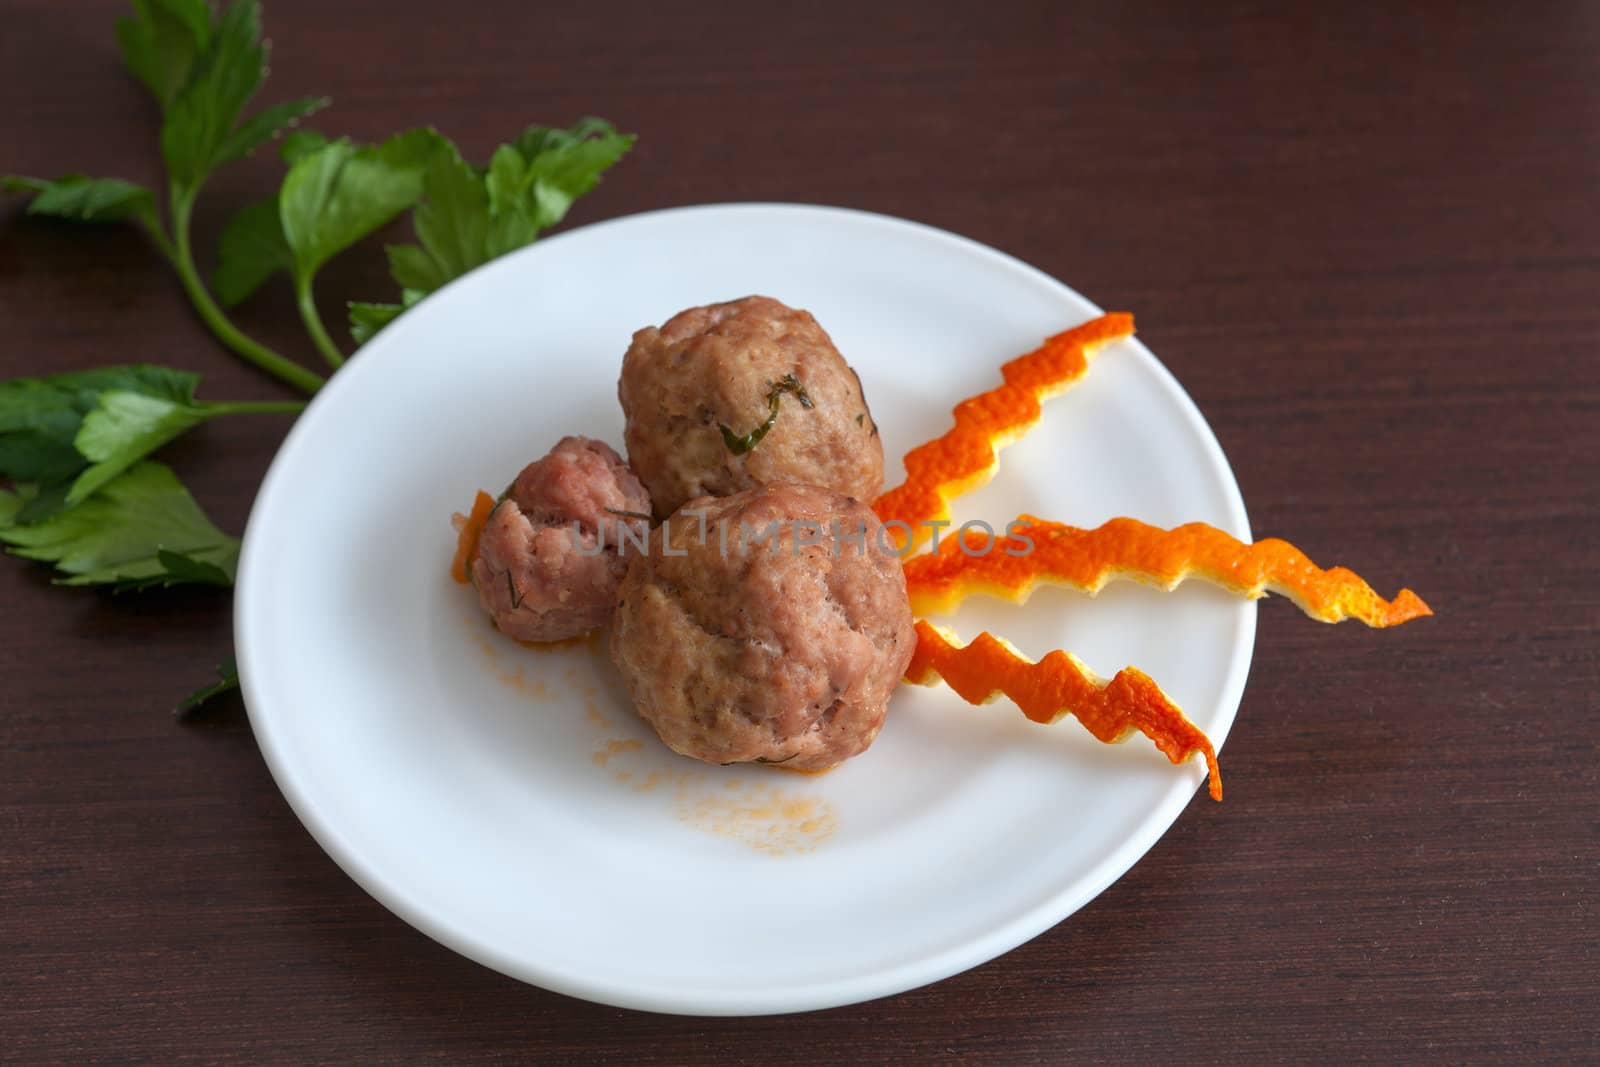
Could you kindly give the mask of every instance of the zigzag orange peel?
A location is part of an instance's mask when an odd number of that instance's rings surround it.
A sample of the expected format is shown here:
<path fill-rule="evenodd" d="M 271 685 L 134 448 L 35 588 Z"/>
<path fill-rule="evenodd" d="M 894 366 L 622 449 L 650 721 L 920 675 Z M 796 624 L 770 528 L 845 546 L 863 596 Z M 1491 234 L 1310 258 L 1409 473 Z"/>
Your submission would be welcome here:
<path fill-rule="evenodd" d="M 1123 742 L 1136 730 L 1150 738 L 1172 763 L 1179 764 L 1200 753 L 1208 768 L 1210 797 L 1223 800 L 1220 768 L 1210 739 L 1145 674 L 1129 666 L 1106 682 L 1068 652 L 1054 650 L 1036 663 L 986 631 L 964 646 L 951 632 L 920 619 L 915 623 L 918 643 L 904 678 L 910 683 L 931 686 L 942 680 L 971 705 L 986 704 L 1006 695 L 1030 720 L 1049 725 L 1071 713 L 1102 743 Z"/>
<path fill-rule="evenodd" d="M 928 523 L 949 519 L 949 501 L 990 481 L 998 467 L 998 451 L 1023 436 L 1041 418 L 1041 402 L 1066 390 L 1086 373 L 1090 359 L 1104 344 L 1134 334 L 1134 323 L 1131 314 L 1111 312 L 1047 339 L 1041 347 L 1002 365 L 1003 385 L 960 402 L 954 409 L 955 426 L 940 437 L 915 448 L 905 456 L 906 482 L 881 494 L 872 505 L 882 523 L 904 523 L 909 529 L 909 548 L 919 546 L 932 532 Z M 901 542 L 908 540 L 896 527 L 890 527 Z"/>
<path fill-rule="evenodd" d="M 1352 617 L 1378 629 L 1433 614 L 1422 598 L 1404 588 L 1390 601 L 1382 599 L 1360 576 L 1345 568 L 1320 569 L 1297 548 L 1277 538 L 1246 544 L 1211 526 L 1197 522 L 1166 530 L 1128 518 L 1116 518 L 1090 530 L 1023 516 L 1008 528 L 1019 536 L 996 536 L 990 544 L 987 533 L 970 528 L 962 538 L 948 537 L 936 551 L 906 560 L 904 565 L 913 612 L 919 615 L 951 612 L 966 596 L 982 593 L 1022 604 L 1038 584 L 1064 585 L 1093 594 L 1114 578 L 1131 578 L 1170 590 L 1191 576 L 1212 582 L 1242 597 L 1259 598 L 1269 591 L 1289 597 L 1308 616 L 1331 624 Z"/>

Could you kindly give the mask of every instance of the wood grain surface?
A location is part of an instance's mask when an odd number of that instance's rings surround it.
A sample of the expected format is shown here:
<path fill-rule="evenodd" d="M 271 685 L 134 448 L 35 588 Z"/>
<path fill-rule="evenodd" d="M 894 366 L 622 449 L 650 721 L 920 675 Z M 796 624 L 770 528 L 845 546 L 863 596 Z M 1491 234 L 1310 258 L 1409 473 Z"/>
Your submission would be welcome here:
<path fill-rule="evenodd" d="M 1288 537 L 1319 561 L 1352 565 L 1384 592 L 1409 584 L 1439 615 L 1386 633 L 1310 622 L 1281 600 L 1263 603 L 1251 680 L 1225 753 L 1227 803 L 1197 799 L 1150 855 L 1087 908 L 1025 946 L 961 976 L 887 1000 L 801 1016 L 712 1021 L 599 1008 L 514 982 L 439 947 L 366 897 L 316 846 L 272 784 L 236 697 L 188 726 L 169 710 L 230 648 L 228 595 L 201 590 L 118 597 L 53 587 L 42 567 L 0 560 L 0 1061 L 182 1061 L 1023 1062 L 1582 1060 L 1600 1049 L 1600 649 L 1600 211 L 1600 7 L 1583 3 L 1491 5 L 913 3 L 663 4 L 267 0 L 272 99 L 331 94 L 320 128 L 370 138 L 432 122 L 480 158 L 527 123 L 601 114 L 640 134 L 638 149 L 574 214 L 570 225 L 669 205 L 732 200 L 816 201 L 890 213 L 951 229 L 1024 258 L 1102 303 L 1137 311 L 1143 337 L 1186 386 L 1222 440 L 1259 533 Z M 145 359 L 204 371 L 213 398 L 273 398 L 284 393 L 218 349 L 139 234 L 26 219 L 15 203 L 0 206 L 0 374 L 10 376 Z M 159 178 L 153 107 L 118 64 L 111 2 L 0 2 L 0 170 Z M 288 419 L 263 416 L 206 425 L 165 452 L 222 527 L 237 532 Z M 276 182 L 277 162 L 266 153 L 220 173 L 201 200 L 198 245 L 211 248 L 222 219 Z M 377 241 L 324 272 L 326 306 L 391 292 Z M 284 285 L 239 312 L 246 330 L 311 360 Z"/>

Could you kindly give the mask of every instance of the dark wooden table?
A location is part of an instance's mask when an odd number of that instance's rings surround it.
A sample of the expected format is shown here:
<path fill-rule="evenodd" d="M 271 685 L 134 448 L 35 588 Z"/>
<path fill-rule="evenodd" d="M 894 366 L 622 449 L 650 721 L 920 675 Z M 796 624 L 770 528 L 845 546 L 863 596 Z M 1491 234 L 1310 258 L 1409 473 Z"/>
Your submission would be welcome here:
<path fill-rule="evenodd" d="M 1353 565 L 1383 591 L 1410 584 L 1439 615 L 1389 632 L 1313 624 L 1281 600 L 1263 604 L 1251 680 L 1227 748 L 1228 802 L 1199 798 L 1147 858 L 1082 912 L 1013 953 L 949 981 L 879 1002 L 797 1017 L 721 1020 L 664 1017 L 594 1006 L 519 984 L 446 951 L 371 901 L 316 847 L 270 781 L 236 697 L 186 726 L 169 710 L 229 649 L 229 596 L 200 590 L 118 597 L 53 587 L 42 567 L 0 565 L 0 1060 L 591 1059 L 625 1062 L 1199 1060 L 1575 1060 L 1600 1048 L 1600 652 L 1600 375 L 1600 10 L 1583 2 L 1379 12 L 1295 5 L 983 4 L 636 5 L 268 0 L 273 100 L 322 91 L 336 100 L 318 125 L 364 138 L 433 122 L 479 157 L 527 123 L 601 114 L 640 134 L 638 149 L 574 215 L 573 224 L 669 205 L 730 200 L 818 201 L 902 215 L 966 234 L 1029 260 L 1101 302 L 1137 311 L 1143 336 L 1187 387 L 1223 441 L 1260 534 L 1287 536 L 1320 561 Z M 0 208 L 0 373 L 11 376 L 146 359 L 205 371 L 214 398 L 285 395 L 216 348 L 145 241 L 128 229 L 74 230 Z M 152 107 L 119 66 L 111 25 L 119 3 L 6 0 L 0 38 L 0 170 L 158 177 Z M 265 417 L 210 424 L 166 452 L 220 525 L 238 531 L 287 420 Z M 201 201 L 200 245 L 209 248 L 222 218 L 277 180 L 266 154 L 222 173 Z M 320 288 L 329 307 L 390 292 L 377 242 L 330 267 Z M 243 326 L 285 350 L 308 352 L 283 286 L 241 311 Z"/>

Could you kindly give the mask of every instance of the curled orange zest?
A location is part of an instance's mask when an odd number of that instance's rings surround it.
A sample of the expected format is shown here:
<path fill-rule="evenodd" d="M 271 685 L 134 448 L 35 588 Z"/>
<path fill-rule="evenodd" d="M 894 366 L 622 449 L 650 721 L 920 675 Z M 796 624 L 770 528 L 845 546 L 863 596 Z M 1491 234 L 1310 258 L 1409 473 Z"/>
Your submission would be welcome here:
<path fill-rule="evenodd" d="M 991 544 L 985 531 L 966 530 L 965 539 L 950 537 L 934 552 L 907 560 L 904 569 L 915 614 L 949 613 L 969 594 L 984 593 L 1021 604 L 1040 582 L 1074 587 L 1094 594 L 1110 580 L 1126 577 L 1172 589 L 1190 576 L 1207 580 L 1243 597 L 1256 598 L 1268 590 L 1289 597 L 1310 617 L 1330 623 L 1353 617 L 1373 627 L 1391 626 L 1433 613 L 1420 597 L 1404 588 L 1390 602 L 1383 599 L 1358 575 L 1342 566 L 1322 571 L 1292 544 L 1272 538 L 1248 545 L 1209 525 L 1194 522 L 1167 531 L 1129 518 L 1115 518 L 1092 530 L 1022 516 Z"/>
<path fill-rule="evenodd" d="M 450 572 L 456 582 L 466 584 L 469 580 L 468 568 L 476 555 L 482 531 L 497 501 L 486 492 L 478 490 L 470 513 L 458 527 L 457 546 Z"/>
<path fill-rule="evenodd" d="M 996 472 L 998 451 L 1022 436 L 1040 420 L 1041 402 L 1065 390 L 1086 372 L 1089 358 L 1101 345 L 1135 332 L 1131 314 L 1109 313 L 1047 339 L 1040 348 L 1002 365 L 1003 385 L 961 402 L 954 408 L 955 426 L 942 436 L 915 448 L 905 455 L 906 482 L 880 495 L 872 506 L 882 523 L 903 523 L 910 528 L 909 537 L 893 526 L 898 540 L 914 548 L 928 538 L 931 529 L 926 523 L 949 519 L 949 501 L 988 482 Z"/>
<path fill-rule="evenodd" d="M 1150 738 L 1175 765 L 1198 753 L 1204 756 L 1208 770 L 1210 796 L 1222 801 L 1221 773 L 1211 741 L 1162 692 L 1152 678 L 1128 666 L 1106 683 L 1068 652 L 1054 651 L 1034 663 L 986 631 L 964 647 L 953 635 L 921 619 L 916 622 L 918 642 L 905 677 L 912 684 L 931 685 L 942 679 L 969 704 L 987 704 L 1003 694 L 1013 700 L 1030 720 L 1048 725 L 1071 713 L 1099 740 L 1106 743 L 1121 742 L 1136 730 Z"/>

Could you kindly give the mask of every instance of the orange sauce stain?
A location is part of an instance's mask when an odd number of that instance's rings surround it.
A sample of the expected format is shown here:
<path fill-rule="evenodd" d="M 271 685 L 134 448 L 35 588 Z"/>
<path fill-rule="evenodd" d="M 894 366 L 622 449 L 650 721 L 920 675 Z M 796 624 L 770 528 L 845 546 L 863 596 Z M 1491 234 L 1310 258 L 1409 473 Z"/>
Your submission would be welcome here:
<path fill-rule="evenodd" d="M 838 766 L 818 769 L 807 769 L 790 767 L 782 763 L 765 764 L 765 766 L 792 774 L 810 777 L 818 777 L 829 773 L 837 768 Z"/>
<path fill-rule="evenodd" d="M 613 739 L 606 742 L 602 748 L 596 750 L 592 755 L 592 760 L 597 767 L 605 768 L 614 759 L 621 754 L 642 749 L 642 742 L 635 740 L 621 740 Z"/>
<path fill-rule="evenodd" d="M 522 695 L 536 700 L 545 701 L 552 699 L 554 694 L 546 680 L 536 674 L 530 677 L 524 664 L 519 663 L 512 667 L 507 666 L 501 661 L 500 651 L 491 638 L 477 635 L 476 642 L 486 658 L 490 672 L 498 681 Z"/>
<path fill-rule="evenodd" d="M 598 649 L 600 631 L 596 630 L 570 638 L 547 642 L 537 642 L 514 639 L 518 645 L 536 652 L 544 652 L 578 648 L 593 650 Z"/>
<path fill-rule="evenodd" d="M 725 781 L 723 790 L 696 789 L 686 775 L 678 785 L 677 812 L 680 821 L 702 832 L 733 841 L 770 855 L 794 855 L 812 852 L 837 831 L 838 819 L 831 805 L 821 797 L 793 793 L 769 784 L 744 785 L 740 780 Z"/>
<path fill-rule="evenodd" d="M 678 772 L 644 771 L 645 741 L 615 736 L 616 721 L 603 710 L 603 696 L 593 672 L 569 665 L 560 676 L 560 692 L 536 673 L 530 677 L 527 664 L 504 657 L 495 637 L 479 631 L 474 636 L 492 676 L 520 694 L 547 701 L 563 696 L 582 701 L 586 719 L 599 735 L 590 761 L 618 785 L 642 796 L 657 793 L 665 786 L 672 786 L 672 806 L 679 821 L 696 830 L 776 857 L 809 853 L 831 838 L 838 828 L 837 814 L 824 798 L 788 791 L 774 785 L 737 777 L 719 781 L 708 767 Z M 559 648 L 588 648 L 596 661 L 604 658 L 604 644 L 597 633 L 556 644 L 520 644 L 539 653 Z M 482 617 L 470 614 L 463 617 L 475 629 L 481 625 Z M 790 774 L 813 775 L 824 773 L 790 770 Z"/>

